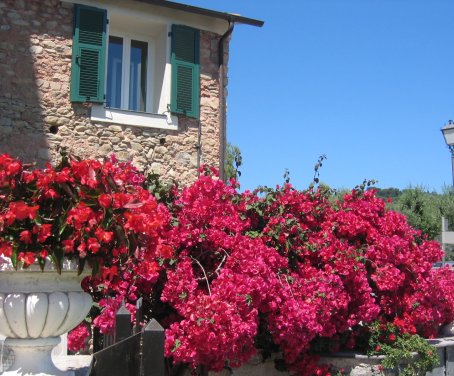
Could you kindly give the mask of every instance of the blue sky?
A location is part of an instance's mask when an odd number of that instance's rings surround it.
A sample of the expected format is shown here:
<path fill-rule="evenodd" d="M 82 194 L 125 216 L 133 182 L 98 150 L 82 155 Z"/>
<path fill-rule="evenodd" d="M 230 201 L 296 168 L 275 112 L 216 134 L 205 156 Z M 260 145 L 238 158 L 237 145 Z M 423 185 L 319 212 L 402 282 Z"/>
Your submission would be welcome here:
<path fill-rule="evenodd" d="M 402 189 L 410 186 L 421 185 L 430 190 L 441 191 L 442 187 L 452 182 L 450 155 L 439 129 L 449 120 L 454 118 L 454 0 L 448 0 L 264 0 L 186 0 L 190 4 L 264 20 L 264 28 L 241 25 L 234 27 L 229 66 L 228 140 L 241 148 L 243 159 L 240 182 L 243 189 L 252 189 L 259 185 L 273 186 L 282 183 L 285 169 L 289 169 L 292 183 L 300 188 L 306 187 L 312 179 L 314 165 L 319 155 L 325 154 L 327 158 L 321 171 L 321 180 L 335 188 L 351 188 L 368 178 L 378 180 L 378 187 L 396 187 Z"/>

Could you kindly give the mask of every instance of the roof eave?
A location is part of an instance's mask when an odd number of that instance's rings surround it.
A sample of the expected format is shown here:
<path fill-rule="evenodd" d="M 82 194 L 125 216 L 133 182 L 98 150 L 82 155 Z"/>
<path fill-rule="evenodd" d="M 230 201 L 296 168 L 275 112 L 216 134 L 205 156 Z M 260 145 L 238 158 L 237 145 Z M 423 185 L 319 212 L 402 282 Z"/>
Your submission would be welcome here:
<path fill-rule="evenodd" d="M 229 22 L 244 24 L 259 27 L 263 27 L 264 21 L 254 19 L 245 17 L 239 15 L 216 11 L 194 6 L 174 2 L 165 0 L 135 0 L 137 1 L 147 3 L 154 5 L 173 9 L 195 14 L 216 18 L 225 20 Z"/>

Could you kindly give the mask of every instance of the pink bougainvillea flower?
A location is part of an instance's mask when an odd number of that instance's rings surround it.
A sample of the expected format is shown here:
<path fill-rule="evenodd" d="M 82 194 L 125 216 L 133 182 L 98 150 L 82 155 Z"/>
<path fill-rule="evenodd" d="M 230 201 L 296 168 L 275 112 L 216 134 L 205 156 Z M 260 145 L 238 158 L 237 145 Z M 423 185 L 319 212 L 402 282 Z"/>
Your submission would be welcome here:
<path fill-rule="evenodd" d="M 175 251 L 171 246 L 165 244 L 161 244 L 157 246 L 157 253 L 156 253 L 158 257 L 166 259 L 170 259 L 174 255 Z"/>
<path fill-rule="evenodd" d="M 83 350 L 87 347 L 88 341 L 90 337 L 90 333 L 85 323 L 83 323 L 78 325 L 78 326 L 68 333 L 68 338 L 67 336 L 68 344 L 68 350 L 72 352 L 77 352 Z"/>

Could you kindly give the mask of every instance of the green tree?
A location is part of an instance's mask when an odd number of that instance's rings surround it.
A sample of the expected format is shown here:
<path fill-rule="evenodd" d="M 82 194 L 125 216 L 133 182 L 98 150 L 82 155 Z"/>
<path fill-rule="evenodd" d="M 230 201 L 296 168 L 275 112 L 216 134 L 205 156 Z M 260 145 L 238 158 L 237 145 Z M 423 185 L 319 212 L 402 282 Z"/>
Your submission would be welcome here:
<path fill-rule="evenodd" d="M 402 193 L 402 191 L 397 188 L 390 187 L 388 188 L 374 188 L 376 191 L 376 196 L 381 198 L 385 200 L 389 198 L 391 198 L 393 201 L 397 199 Z"/>
<path fill-rule="evenodd" d="M 242 164 L 242 157 L 240 149 L 236 146 L 230 143 L 227 144 L 227 149 L 225 165 L 225 175 L 227 180 L 232 178 L 237 179 L 241 176 L 241 171 L 240 173 L 239 168 Z"/>
<path fill-rule="evenodd" d="M 428 192 L 421 187 L 404 189 L 401 194 L 393 202 L 389 204 L 389 208 L 402 213 L 406 215 L 410 224 L 415 228 L 419 229 L 431 239 L 433 239 L 440 234 L 441 228 L 441 218 L 443 210 L 443 206 L 444 196 Z"/>
<path fill-rule="evenodd" d="M 393 202 L 389 203 L 388 207 L 393 210 L 400 212 L 407 216 L 408 222 L 414 227 L 421 230 L 430 239 L 441 240 L 439 236 L 441 232 L 441 217 L 447 218 L 450 225 L 450 231 L 454 230 L 454 194 L 451 189 L 444 188 L 442 193 L 430 192 L 422 187 L 411 187 L 402 191 Z M 454 260 L 454 247 L 449 244 L 446 248 L 446 260 Z"/>

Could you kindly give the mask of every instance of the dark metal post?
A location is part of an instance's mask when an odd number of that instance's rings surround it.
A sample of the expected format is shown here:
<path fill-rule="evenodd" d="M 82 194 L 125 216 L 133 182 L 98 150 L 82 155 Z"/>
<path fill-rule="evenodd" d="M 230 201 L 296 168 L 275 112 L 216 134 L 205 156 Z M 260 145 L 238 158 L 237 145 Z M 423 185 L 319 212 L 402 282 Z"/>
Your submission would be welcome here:
<path fill-rule="evenodd" d="M 154 319 L 152 319 L 145 328 L 143 332 L 142 365 L 143 375 L 150 376 L 165 376 L 164 340 L 164 328 Z"/>
<path fill-rule="evenodd" d="M 98 328 L 94 326 L 92 328 L 92 332 L 93 350 L 92 348 L 93 353 L 100 351 L 103 347 L 103 343 L 102 342 L 103 336 L 100 332 L 99 328 Z"/>
<path fill-rule="evenodd" d="M 120 308 L 117 312 L 116 317 L 115 338 L 115 342 L 118 342 L 130 336 L 131 336 L 131 313 L 127 310 L 123 300 L 123 302 Z"/>
<path fill-rule="evenodd" d="M 454 192 L 454 145 L 449 145 L 449 149 L 451 153 L 452 175 L 452 186 L 451 191 Z"/>

